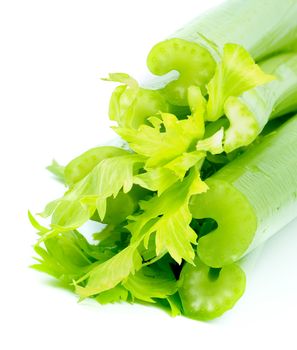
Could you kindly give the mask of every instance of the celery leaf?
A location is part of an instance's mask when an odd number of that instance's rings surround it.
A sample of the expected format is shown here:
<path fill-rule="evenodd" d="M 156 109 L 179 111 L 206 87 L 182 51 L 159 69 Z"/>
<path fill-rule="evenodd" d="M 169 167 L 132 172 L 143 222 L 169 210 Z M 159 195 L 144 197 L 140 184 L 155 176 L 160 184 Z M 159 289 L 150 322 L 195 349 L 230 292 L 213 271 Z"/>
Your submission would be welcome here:
<path fill-rule="evenodd" d="M 129 128 L 117 128 L 115 129 L 118 134 L 129 143 L 129 145 L 135 152 L 148 158 L 145 166 L 147 169 L 160 167 L 171 161 L 189 150 L 201 136 L 201 125 L 197 121 L 197 115 L 192 115 L 183 120 L 178 120 L 175 115 L 167 113 L 162 113 L 157 117 L 153 117 L 149 118 L 151 125 L 141 125 L 137 130 Z"/>
<path fill-rule="evenodd" d="M 224 104 L 228 97 L 232 96 L 235 97 L 239 96 L 244 92 L 255 87 L 269 82 L 274 79 L 274 77 L 263 72 L 250 55 L 244 48 L 236 44 L 225 44 L 223 51 L 222 60 L 218 64 L 214 76 L 208 84 L 207 87 L 209 98 L 207 106 L 207 120 L 214 121 L 221 117 L 224 113 Z"/>
<path fill-rule="evenodd" d="M 140 167 L 143 161 L 143 157 L 135 154 L 126 153 L 126 155 L 109 158 L 103 160 L 89 172 L 90 173 L 81 180 L 73 185 L 64 195 L 63 197 L 50 203 L 45 209 L 43 216 L 48 216 L 52 215 L 51 226 L 59 231 L 74 229 L 85 223 L 94 213 L 97 209 L 101 219 L 103 220 L 106 210 L 106 199 L 112 196 L 116 197 L 122 188 L 125 193 L 129 192 L 133 184 L 133 177 Z"/>
<path fill-rule="evenodd" d="M 163 96 L 158 91 L 141 88 L 135 79 L 124 73 L 111 73 L 108 78 L 103 80 L 118 82 L 122 84 L 115 89 L 111 97 L 109 107 L 109 116 L 110 120 L 116 121 L 118 125 L 122 127 L 137 128 L 141 125 L 146 123 L 148 117 L 154 115 L 160 111 L 167 112 L 169 107 Z"/>
<path fill-rule="evenodd" d="M 122 285 L 131 293 L 132 297 L 141 300 L 148 302 L 155 303 L 154 298 L 166 298 L 173 294 L 177 291 L 177 283 L 175 278 L 169 266 L 166 270 L 163 265 L 162 268 L 157 264 L 152 264 L 154 265 L 144 267 L 133 275 L 129 276 L 127 280 Z"/>
<path fill-rule="evenodd" d="M 64 184 L 65 182 L 65 178 L 64 171 L 65 167 L 60 165 L 57 161 L 53 160 L 51 164 L 52 165 L 47 166 L 47 168 L 46 169 L 52 173 L 56 178 L 58 181 Z"/>
<path fill-rule="evenodd" d="M 140 269 L 142 261 L 141 257 L 137 250 L 138 244 L 136 243 L 130 245 L 114 256 L 110 259 L 96 266 L 92 269 L 84 276 L 75 282 L 76 292 L 83 298 L 90 296 L 95 295 L 113 288 L 119 283 L 121 282 L 131 274 Z M 85 287 L 80 285 L 80 283 L 86 281 Z"/>
<path fill-rule="evenodd" d="M 144 236 L 144 241 L 146 245 L 148 244 L 151 234 L 155 233 L 156 248 L 157 256 L 168 251 L 172 258 L 180 264 L 183 258 L 187 261 L 192 262 L 195 254 L 192 245 L 196 243 L 196 234 L 189 225 L 191 221 L 192 217 L 188 207 L 189 200 L 192 194 L 205 192 L 208 188 L 206 184 L 202 182 L 198 173 L 195 169 L 192 169 L 189 175 L 183 181 L 179 181 L 162 193 L 159 197 L 155 196 L 147 201 L 141 201 L 140 206 L 143 211 L 140 215 L 130 217 L 131 221 L 127 227 L 132 234 L 132 241 Z"/>

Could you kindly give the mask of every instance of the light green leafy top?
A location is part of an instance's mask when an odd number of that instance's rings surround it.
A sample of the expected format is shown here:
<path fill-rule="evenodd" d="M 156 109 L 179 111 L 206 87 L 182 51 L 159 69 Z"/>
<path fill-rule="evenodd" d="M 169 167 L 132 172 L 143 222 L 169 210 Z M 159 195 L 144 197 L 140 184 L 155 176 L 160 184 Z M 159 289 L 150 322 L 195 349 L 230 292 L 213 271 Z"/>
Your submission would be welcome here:
<path fill-rule="evenodd" d="M 224 113 L 224 105 L 229 96 L 233 96 L 234 97 L 239 96 L 244 92 L 257 86 L 265 84 L 274 79 L 274 77 L 263 72 L 260 68 L 254 61 L 248 52 L 242 47 L 236 44 L 225 44 L 221 61 L 217 66 L 213 77 L 207 86 L 209 97 L 207 108 L 207 121 L 214 121 L 221 117 Z"/>
<path fill-rule="evenodd" d="M 51 223 L 51 227 L 57 231 L 61 230 L 65 231 L 75 229 L 83 225 L 94 213 L 97 209 L 101 219 L 103 220 L 106 212 L 106 200 L 110 197 L 116 197 L 122 188 L 124 193 L 130 192 L 133 185 L 133 177 L 141 166 L 144 158 L 139 155 L 127 153 L 124 155 L 104 159 L 96 166 L 83 178 L 72 186 L 64 195 L 63 197 L 48 204 L 42 214 L 43 217 L 52 216 Z"/>

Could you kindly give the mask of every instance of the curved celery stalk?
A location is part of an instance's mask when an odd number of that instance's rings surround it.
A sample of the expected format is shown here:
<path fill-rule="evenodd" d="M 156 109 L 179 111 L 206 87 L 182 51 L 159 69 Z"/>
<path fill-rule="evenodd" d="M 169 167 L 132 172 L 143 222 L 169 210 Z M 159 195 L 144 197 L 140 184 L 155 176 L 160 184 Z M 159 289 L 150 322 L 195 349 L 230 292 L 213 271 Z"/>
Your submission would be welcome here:
<path fill-rule="evenodd" d="M 296 41 L 297 34 L 297 2 L 293 0 L 286 0 L 282 1 L 276 0 L 230 0 L 195 19 L 172 35 L 169 39 L 157 44 L 151 51 L 148 57 L 147 64 L 152 73 L 158 75 L 163 75 L 173 70 L 179 71 L 180 75 L 178 79 L 168 84 L 164 90 L 165 96 L 171 104 L 186 105 L 186 92 L 189 85 L 198 85 L 203 89 L 214 73 L 215 62 L 219 57 L 218 52 L 222 52 L 224 45 L 228 43 L 238 44 L 245 48 L 256 61 L 275 53 L 285 50 L 291 50 Z"/>
<path fill-rule="evenodd" d="M 210 80 L 214 74 L 216 65 L 215 61 L 210 53 L 204 47 L 192 42 L 173 38 L 155 45 L 149 54 L 147 61 L 148 67 L 153 74 L 162 76 L 173 70 L 177 70 L 180 74 L 177 80 L 175 80 L 166 85 L 162 90 L 166 98 L 171 104 L 184 106 L 187 105 L 187 90 L 192 84 L 201 87 L 202 92 L 206 93 L 205 86 Z"/>
<path fill-rule="evenodd" d="M 196 267 L 188 263 L 183 266 L 178 283 L 178 290 L 182 303 L 184 315 L 194 319 L 203 320 L 209 320 L 220 316 L 225 312 L 229 310 L 234 306 L 244 293 L 246 285 L 254 269 L 259 256 L 262 251 L 262 247 L 259 247 L 239 261 L 221 268 L 211 268 L 201 262 L 198 256 L 195 260 Z"/>
<path fill-rule="evenodd" d="M 284 114 L 296 110 L 297 106 L 297 54 L 282 54 L 262 62 L 259 66 L 267 73 L 274 75 L 276 79 L 265 85 L 259 86 L 243 93 L 241 97 L 229 97 L 225 103 L 224 108 L 225 113 L 230 122 L 230 127 L 225 131 L 224 150 L 228 153 L 239 147 L 249 145 L 259 134 L 270 119 Z"/>
<path fill-rule="evenodd" d="M 210 189 L 205 193 L 192 197 L 190 204 L 190 209 L 194 218 L 212 218 L 217 221 L 219 227 L 210 233 L 200 238 L 198 245 L 198 253 L 201 260 L 207 265 L 213 267 L 221 267 L 238 260 L 274 234 L 282 227 L 296 217 L 297 209 L 297 178 L 296 174 L 297 164 L 297 115 L 274 132 L 264 137 L 261 143 L 254 145 L 244 154 L 227 165 L 205 181 Z"/>
<path fill-rule="evenodd" d="M 196 266 L 186 263 L 183 268 L 178 282 L 179 286 L 178 290 L 182 303 L 184 315 L 191 318 L 201 320 L 209 320 L 220 316 L 225 312 L 233 307 L 238 300 L 244 293 L 246 282 L 245 272 L 236 264 L 231 264 L 219 269 L 214 269 L 207 266 L 200 261 L 197 257 L 194 262 Z"/>

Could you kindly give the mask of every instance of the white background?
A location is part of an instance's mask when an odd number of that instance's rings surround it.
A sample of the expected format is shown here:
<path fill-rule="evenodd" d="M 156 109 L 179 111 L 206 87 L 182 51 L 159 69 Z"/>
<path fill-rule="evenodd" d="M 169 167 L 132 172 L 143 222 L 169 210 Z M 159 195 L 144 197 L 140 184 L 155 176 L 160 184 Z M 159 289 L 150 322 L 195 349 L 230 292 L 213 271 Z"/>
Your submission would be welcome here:
<path fill-rule="evenodd" d="M 108 100 L 114 84 L 100 81 L 108 72 L 123 71 L 140 78 L 145 71 L 145 58 L 151 46 L 164 38 L 200 12 L 220 2 L 215 0 L 151 1 L 104 1 L 28 0 L 20 1 L 0 1 L 0 158 L 1 165 L 0 180 L 1 229 L 0 238 L 0 286 L 1 349 L 162 349 L 220 349 L 271 348 L 296 349 L 297 281 L 297 220 L 288 226 L 266 244 L 248 281 L 247 291 L 235 308 L 220 319 L 207 323 L 197 322 L 180 317 L 173 319 L 163 312 L 154 308 L 121 304 L 104 306 L 88 301 L 78 304 L 76 296 L 57 287 L 51 278 L 28 268 L 32 261 L 32 245 L 37 238 L 26 217 L 29 208 L 34 212 L 40 211 L 46 202 L 60 195 L 64 189 L 44 169 L 54 157 L 63 164 L 86 149 L 104 142 L 112 137 L 107 116 Z"/>

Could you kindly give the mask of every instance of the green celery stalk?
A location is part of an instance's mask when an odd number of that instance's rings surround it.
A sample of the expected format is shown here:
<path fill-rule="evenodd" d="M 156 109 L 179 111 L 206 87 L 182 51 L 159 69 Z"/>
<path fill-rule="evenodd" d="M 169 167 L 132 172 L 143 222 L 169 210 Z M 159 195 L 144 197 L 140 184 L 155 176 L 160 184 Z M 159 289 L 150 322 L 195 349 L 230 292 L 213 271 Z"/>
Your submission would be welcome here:
<path fill-rule="evenodd" d="M 195 262 L 196 266 L 186 263 L 182 269 L 179 281 L 178 280 L 180 298 L 182 303 L 184 315 L 191 318 L 201 320 L 209 320 L 220 316 L 226 311 L 232 308 L 243 294 L 246 286 L 246 277 L 244 271 L 235 263 L 227 265 L 220 269 L 211 268 L 204 264 L 196 257 Z"/>
<path fill-rule="evenodd" d="M 269 119 L 277 117 L 296 110 L 297 108 L 297 55 L 292 53 L 279 55 L 262 62 L 260 66 L 264 72 L 274 75 L 276 79 L 265 85 L 259 86 L 245 92 L 239 97 L 229 97 L 225 103 L 224 107 L 225 113 L 230 122 L 230 127 L 226 130 L 224 144 L 224 150 L 228 153 L 239 147 L 249 145 L 263 129 Z M 240 138 L 238 133 L 240 130 Z"/>
<path fill-rule="evenodd" d="M 224 154 L 254 141 L 269 120 L 297 109 L 297 54 L 284 52 L 297 48 L 297 0 L 228 0 L 223 5 L 201 16 L 152 49 L 148 58 L 148 67 L 159 79 L 156 87 L 145 88 L 126 73 L 112 73 L 106 80 L 121 83 L 112 94 L 109 109 L 109 118 L 117 124 L 116 130 L 129 144 L 130 150 L 109 146 L 96 147 L 80 155 L 63 168 L 55 161 L 48 169 L 69 187 L 62 198 L 49 202 L 41 216 L 51 218 L 50 228 L 43 227 L 29 214 L 30 221 L 41 236 L 34 249 L 40 257 L 34 267 L 73 285 L 81 298 L 94 296 L 102 303 L 124 300 L 141 300 L 147 302 L 163 299 L 175 307 L 174 298 L 180 296 L 184 314 L 195 319 L 213 319 L 232 307 L 244 292 L 246 280 L 244 271 L 241 267 L 242 258 L 295 217 L 297 208 L 297 154 L 297 115 L 275 131 L 265 134 L 242 155 L 231 162 L 206 180 L 202 182 L 200 171 L 205 157 L 223 162 L 233 156 Z M 92 245 L 77 231 L 89 220 L 95 220 L 109 225 L 93 237 L 99 242 Z M 172 272 L 172 264 L 183 266 L 178 284 L 176 283 L 181 267 Z M 198 235 L 192 226 L 194 221 L 199 226 Z"/>
<path fill-rule="evenodd" d="M 260 143 L 251 146 L 249 150 L 223 168 L 206 180 L 209 190 L 205 193 L 193 196 L 190 202 L 190 209 L 194 218 L 212 218 L 217 221 L 218 227 L 210 233 L 200 238 L 198 244 L 198 254 L 203 263 L 209 266 L 218 268 L 237 261 L 269 238 L 296 216 L 297 208 L 297 178 L 296 174 L 297 164 L 297 115 L 275 131 L 265 136 Z"/>
<path fill-rule="evenodd" d="M 253 271 L 256 263 L 263 248 L 259 247 L 251 253 L 246 256 L 237 263 L 227 265 L 222 268 L 211 268 L 201 262 L 198 256 L 195 261 L 196 266 L 187 263 L 183 266 L 178 283 L 178 290 L 181 300 L 184 315 L 191 318 L 201 320 L 210 320 L 220 316 L 233 307 L 241 297 L 245 291 L 246 283 Z"/>
<path fill-rule="evenodd" d="M 188 24 L 174 33 L 171 37 L 184 39 L 198 43 L 204 46 L 210 50 L 212 49 L 212 41 L 221 50 L 226 43 L 237 43 L 244 47 L 252 56 L 254 59 L 259 60 L 272 54 L 284 50 L 292 50 L 292 44 L 296 46 L 297 32 L 296 34 L 297 25 L 296 18 L 297 4 L 295 0 L 286 0 L 282 1 L 276 0 L 227 0 L 220 5 L 199 16 Z"/>
<path fill-rule="evenodd" d="M 217 60 L 225 44 L 230 43 L 238 44 L 245 48 L 256 61 L 282 51 L 287 51 L 297 47 L 296 43 L 297 35 L 297 2 L 293 0 L 228 0 L 221 5 L 198 17 L 172 35 L 166 40 L 155 45 L 148 56 L 147 64 L 151 72 L 156 75 L 161 76 L 175 70 L 180 74 L 177 80 L 170 82 L 163 91 L 168 101 L 176 105 L 187 105 L 186 95 L 187 89 L 190 85 L 199 85 L 203 91 L 205 86 L 213 76 Z"/>

